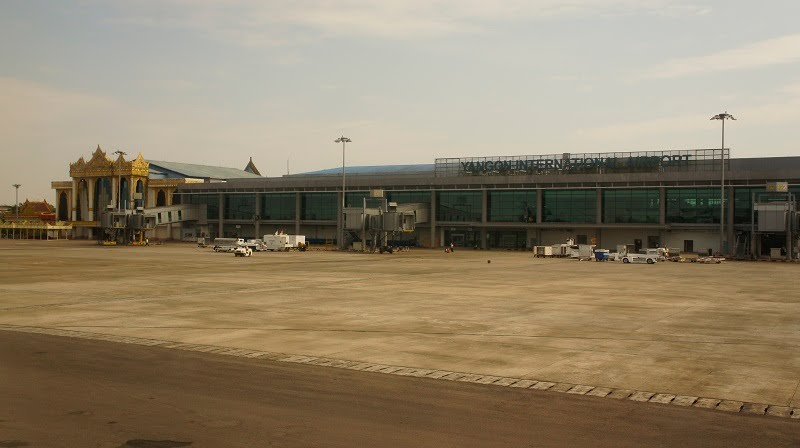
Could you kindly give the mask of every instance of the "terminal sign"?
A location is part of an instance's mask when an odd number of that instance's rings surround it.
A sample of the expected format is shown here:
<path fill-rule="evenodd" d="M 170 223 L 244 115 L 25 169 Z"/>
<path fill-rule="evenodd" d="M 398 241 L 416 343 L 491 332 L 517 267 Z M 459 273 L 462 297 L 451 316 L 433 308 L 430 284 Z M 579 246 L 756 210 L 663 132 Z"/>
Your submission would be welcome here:
<path fill-rule="evenodd" d="M 766 184 L 766 188 L 767 192 L 788 192 L 788 183 L 786 182 L 770 182 Z"/>
<path fill-rule="evenodd" d="M 573 157 L 551 158 L 520 160 L 502 160 L 460 161 L 460 170 L 465 174 L 488 174 L 498 172 L 523 172 L 531 174 L 550 171 L 558 171 L 569 172 L 590 170 L 598 168 L 613 170 L 622 170 L 657 169 L 661 167 L 684 167 L 690 164 L 691 155 L 679 155 L 642 156 L 624 157 Z"/>

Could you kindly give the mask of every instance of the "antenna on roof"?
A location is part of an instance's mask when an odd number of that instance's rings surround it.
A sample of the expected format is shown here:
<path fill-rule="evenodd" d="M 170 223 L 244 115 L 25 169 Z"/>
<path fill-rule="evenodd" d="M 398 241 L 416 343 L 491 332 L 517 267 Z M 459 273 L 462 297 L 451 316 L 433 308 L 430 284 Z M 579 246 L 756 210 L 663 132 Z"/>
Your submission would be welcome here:
<path fill-rule="evenodd" d="M 291 174 L 290 173 L 289 166 L 289 157 L 287 157 L 287 166 L 286 164 L 287 171 L 287 175 Z"/>

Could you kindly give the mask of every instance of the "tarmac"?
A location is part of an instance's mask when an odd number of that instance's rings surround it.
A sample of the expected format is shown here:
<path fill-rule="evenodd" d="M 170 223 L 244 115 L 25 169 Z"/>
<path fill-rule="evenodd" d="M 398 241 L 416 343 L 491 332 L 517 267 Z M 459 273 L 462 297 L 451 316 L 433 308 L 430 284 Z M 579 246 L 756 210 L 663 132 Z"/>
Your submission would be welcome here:
<path fill-rule="evenodd" d="M 248 259 L 183 244 L 143 247 L 103 247 L 84 241 L 4 241 L 0 242 L 0 325 L 70 330 L 319 357 L 557 383 L 766 404 L 800 408 L 800 292 L 795 288 L 800 266 L 791 263 L 729 262 L 721 264 L 667 263 L 633 265 L 533 258 L 528 252 L 458 250 L 452 254 L 431 250 L 379 255 L 314 251 L 303 253 L 257 253 Z"/>
<path fill-rule="evenodd" d="M 391 375 L 170 349 L 0 330 L 0 447 L 98 448 L 339 447 L 551 447 L 574 446 L 611 447 L 796 447 L 800 436 L 800 422 L 795 420 L 578 396 L 545 391 Z"/>

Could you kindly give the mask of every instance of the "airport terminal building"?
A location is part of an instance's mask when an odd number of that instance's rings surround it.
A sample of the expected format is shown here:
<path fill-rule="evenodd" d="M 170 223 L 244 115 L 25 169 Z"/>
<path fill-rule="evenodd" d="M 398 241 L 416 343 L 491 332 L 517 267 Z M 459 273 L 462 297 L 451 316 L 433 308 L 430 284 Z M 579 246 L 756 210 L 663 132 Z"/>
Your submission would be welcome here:
<path fill-rule="evenodd" d="M 488 249 L 518 249 L 562 243 L 569 239 L 611 249 L 620 244 L 632 244 L 638 247 L 667 247 L 699 253 L 718 250 L 722 234 L 724 253 L 767 253 L 770 247 L 786 246 L 786 235 L 763 233 L 751 238 L 754 195 L 766 192 L 768 182 L 788 183 L 789 193 L 800 194 L 800 157 L 730 158 L 728 149 L 683 150 L 436 159 L 434 164 L 354 167 L 346 167 L 346 207 L 361 207 L 364 198 L 378 190 L 391 202 L 421 204 L 430 210 L 427 222 L 418 223 L 414 233 L 398 237 L 403 243 L 425 247 L 455 246 Z M 202 224 L 182 222 L 185 238 L 203 235 L 211 237 L 257 237 L 280 230 L 305 235 L 310 242 L 335 244 L 342 227 L 342 167 L 274 178 L 255 177 L 217 182 L 183 183 L 174 190 L 181 204 L 203 205 L 206 215 Z"/>

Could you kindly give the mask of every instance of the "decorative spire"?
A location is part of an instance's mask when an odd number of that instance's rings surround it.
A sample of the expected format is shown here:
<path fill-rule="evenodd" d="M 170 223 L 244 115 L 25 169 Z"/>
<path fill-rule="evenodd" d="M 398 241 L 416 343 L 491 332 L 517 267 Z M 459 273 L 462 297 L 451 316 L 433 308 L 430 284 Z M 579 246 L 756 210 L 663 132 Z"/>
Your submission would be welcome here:
<path fill-rule="evenodd" d="M 245 168 L 244 171 L 261 176 L 261 174 L 255 165 L 251 156 L 249 160 L 249 162 Z"/>

